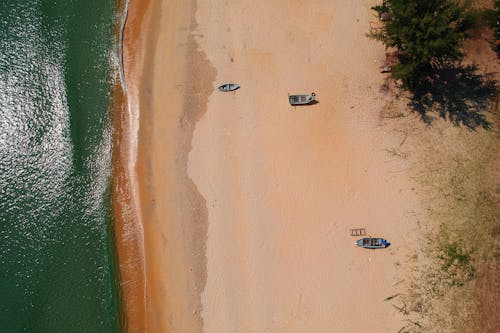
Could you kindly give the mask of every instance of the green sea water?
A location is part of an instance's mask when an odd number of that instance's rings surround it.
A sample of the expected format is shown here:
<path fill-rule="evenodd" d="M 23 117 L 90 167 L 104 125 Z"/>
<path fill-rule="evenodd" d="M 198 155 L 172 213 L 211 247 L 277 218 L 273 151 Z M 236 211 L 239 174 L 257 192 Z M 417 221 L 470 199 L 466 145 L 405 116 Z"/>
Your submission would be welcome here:
<path fill-rule="evenodd" d="M 120 332 L 117 285 L 115 275 L 116 267 L 112 237 L 112 212 L 110 207 L 112 134 L 110 106 L 117 62 L 116 51 L 115 25 L 119 17 L 116 0 L 1 0 L 0 5 L 0 332 Z"/>

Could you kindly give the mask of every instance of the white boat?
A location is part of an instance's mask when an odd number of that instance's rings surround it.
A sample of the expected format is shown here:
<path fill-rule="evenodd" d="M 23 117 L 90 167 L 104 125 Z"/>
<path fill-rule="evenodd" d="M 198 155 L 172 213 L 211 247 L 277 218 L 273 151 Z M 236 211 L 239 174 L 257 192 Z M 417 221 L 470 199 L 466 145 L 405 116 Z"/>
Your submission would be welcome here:
<path fill-rule="evenodd" d="M 218 87 L 219 90 L 224 92 L 229 91 L 233 91 L 238 89 L 241 87 L 237 84 L 233 83 L 226 83 L 228 84 L 224 84 Z"/>
<path fill-rule="evenodd" d="M 289 101 L 291 105 L 303 105 L 310 104 L 315 101 L 315 96 L 317 95 L 313 92 L 310 94 L 292 95 L 288 95 Z"/>

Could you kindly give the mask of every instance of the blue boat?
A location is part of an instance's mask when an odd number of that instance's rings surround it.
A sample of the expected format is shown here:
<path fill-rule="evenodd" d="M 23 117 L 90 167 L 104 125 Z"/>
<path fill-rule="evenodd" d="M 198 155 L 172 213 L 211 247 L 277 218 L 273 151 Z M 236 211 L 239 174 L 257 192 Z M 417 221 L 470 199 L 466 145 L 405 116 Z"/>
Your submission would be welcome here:
<path fill-rule="evenodd" d="M 369 249 L 379 249 L 386 248 L 390 246 L 390 243 L 386 240 L 382 238 L 364 238 L 357 240 L 355 244 L 360 247 L 366 248 Z"/>

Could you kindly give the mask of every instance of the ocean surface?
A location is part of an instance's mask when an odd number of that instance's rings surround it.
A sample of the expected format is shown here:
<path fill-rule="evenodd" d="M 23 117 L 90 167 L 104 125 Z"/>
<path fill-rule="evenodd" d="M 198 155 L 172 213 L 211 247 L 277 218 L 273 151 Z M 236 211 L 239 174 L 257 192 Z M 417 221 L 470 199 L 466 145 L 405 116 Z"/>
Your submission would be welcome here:
<path fill-rule="evenodd" d="M 115 27 L 119 17 L 117 0 L 1 0 L 0 5 L 0 332 L 120 332 L 116 275 L 117 270 L 113 243 L 111 202 L 112 148 L 112 126 L 110 105 L 117 66 Z"/>

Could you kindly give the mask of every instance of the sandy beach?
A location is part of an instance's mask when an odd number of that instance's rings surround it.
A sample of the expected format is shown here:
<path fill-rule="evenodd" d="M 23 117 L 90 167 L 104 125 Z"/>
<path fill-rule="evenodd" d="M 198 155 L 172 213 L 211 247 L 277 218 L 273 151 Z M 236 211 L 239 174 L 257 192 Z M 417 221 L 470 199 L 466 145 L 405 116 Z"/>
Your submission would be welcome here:
<path fill-rule="evenodd" d="M 251 1 L 151 1 L 140 6 L 132 1 L 130 13 L 142 19 L 141 24 L 131 25 L 129 55 L 125 60 L 129 105 L 139 111 L 137 168 L 140 220 L 144 231 L 145 279 L 144 327 L 130 323 L 129 332 L 370 332 L 399 331 L 403 317 L 385 299 L 404 287 L 405 271 L 402 266 L 411 237 L 412 211 L 418 205 L 403 160 L 394 158 L 387 152 L 405 140 L 400 133 L 380 127 L 379 112 L 386 102 L 380 90 L 384 77 L 379 72 L 380 61 L 384 58 L 383 46 L 367 38 L 366 33 L 376 19 L 370 9 L 375 1 L 270 1 L 259 4 Z M 369 251 L 355 247 L 349 228 L 365 228 L 368 235 L 386 237 L 393 245 L 385 251 Z M 318 104 L 293 108 L 288 102 L 287 93 L 312 93 L 317 93 Z M 226 82 L 238 82 L 242 88 L 235 92 L 221 93 L 215 87 Z"/>

